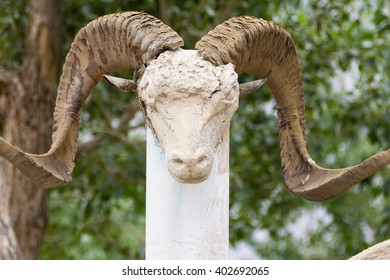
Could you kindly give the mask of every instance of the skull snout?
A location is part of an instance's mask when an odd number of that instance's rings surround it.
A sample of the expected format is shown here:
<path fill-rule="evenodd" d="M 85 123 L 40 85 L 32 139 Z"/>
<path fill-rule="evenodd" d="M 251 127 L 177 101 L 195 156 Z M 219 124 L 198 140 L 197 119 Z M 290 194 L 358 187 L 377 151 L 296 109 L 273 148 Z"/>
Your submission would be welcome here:
<path fill-rule="evenodd" d="M 199 149 L 194 152 L 188 153 L 173 153 L 168 162 L 168 169 L 171 175 L 181 182 L 186 183 L 194 184 L 199 183 L 207 179 L 211 171 L 212 163 L 212 157 L 202 149 Z"/>

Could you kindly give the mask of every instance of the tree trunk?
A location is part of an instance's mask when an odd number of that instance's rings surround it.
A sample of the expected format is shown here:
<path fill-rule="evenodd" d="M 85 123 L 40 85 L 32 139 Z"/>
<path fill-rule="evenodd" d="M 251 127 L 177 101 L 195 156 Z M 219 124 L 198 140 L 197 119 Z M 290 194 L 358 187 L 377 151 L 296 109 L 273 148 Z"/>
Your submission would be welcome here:
<path fill-rule="evenodd" d="M 1 120 L 0 126 L 3 136 L 6 140 L 28 152 L 35 153 L 45 153 L 49 149 L 51 142 L 52 115 L 56 96 L 60 58 L 62 26 L 61 17 L 61 1 L 55 0 L 29 0 L 28 5 L 28 19 L 25 43 L 25 53 L 21 69 L 13 73 L 3 70 L 4 74 L 0 80 L 0 98 Z M 47 196 L 46 191 L 35 186 L 9 163 L 3 161 L 0 170 L 0 259 L 37 259 L 40 244 L 46 224 L 47 216 Z"/>

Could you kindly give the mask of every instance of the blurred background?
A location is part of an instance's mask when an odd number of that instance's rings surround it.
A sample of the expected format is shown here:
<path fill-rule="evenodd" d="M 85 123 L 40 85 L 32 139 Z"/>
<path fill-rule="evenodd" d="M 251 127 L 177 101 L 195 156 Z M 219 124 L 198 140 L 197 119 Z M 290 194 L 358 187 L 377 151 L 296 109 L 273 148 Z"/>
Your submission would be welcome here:
<path fill-rule="evenodd" d="M 308 151 L 319 165 L 334 168 L 353 165 L 379 151 L 389 149 L 390 143 L 390 2 L 386 0 L 323 0 L 319 1 L 301 0 L 210 0 L 159 0 L 134 1 L 116 0 L 68 0 L 63 2 L 57 17 L 62 21 L 61 27 L 60 66 L 62 64 L 72 41 L 79 29 L 95 18 L 106 14 L 129 10 L 144 11 L 159 18 L 178 32 L 185 42 L 185 48 L 193 49 L 196 42 L 212 28 L 232 16 L 249 15 L 272 21 L 286 29 L 294 38 L 303 73 L 307 124 Z M 345 259 L 380 241 L 390 238 L 390 169 L 386 168 L 336 198 L 321 203 L 309 202 L 290 193 L 284 183 L 280 162 L 277 118 L 275 104 L 267 88 L 263 87 L 254 94 L 241 100 L 240 106 L 231 123 L 230 166 L 230 227 L 231 259 Z M 136 95 L 120 92 L 101 80 L 84 106 L 79 143 L 80 147 L 73 181 L 66 187 L 50 190 L 47 195 L 47 223 L 39 249 L 38 259 L 143 259 L 145 251 L 145 129 L 143 116 L 138 109 Z M 23 64 L 28 26 L 29 2 L 24 0 L 1 0 L 0 5 L 0 69 L 19 69 Z M 133 78 L 130 70 L 115 74 L 127 78 Z M 241 75 L 240 82 L 249 81 L 255 77 Z M 55 79 L 59 80 L 60 68 Z M 0 134 L 3 127 L 0 120 Z"/>

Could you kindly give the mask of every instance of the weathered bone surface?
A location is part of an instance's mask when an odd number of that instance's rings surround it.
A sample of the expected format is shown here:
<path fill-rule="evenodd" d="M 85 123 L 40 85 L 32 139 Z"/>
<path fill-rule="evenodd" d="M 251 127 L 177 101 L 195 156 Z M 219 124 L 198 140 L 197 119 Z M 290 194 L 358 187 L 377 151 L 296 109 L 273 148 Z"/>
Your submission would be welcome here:
<path fill-rule="evenodd" d="M 168 51 L 162 54 L 147 67 L 137 89 L 149 125 L 155 133 L 168 161 L 168 169 L 171 175 L 179 181 L 185 183 L 198 183 L 206 179 L 210 174 L 213 156 L 220 141 L 222 132 L 230 122 L 231 118 L 238 107 L 239 95 L 239 86 L 234 66 L 230 64 L 219 66 L 214 66 L 202 58 L 198 51 L 178 49 L 174 51 Z"/>

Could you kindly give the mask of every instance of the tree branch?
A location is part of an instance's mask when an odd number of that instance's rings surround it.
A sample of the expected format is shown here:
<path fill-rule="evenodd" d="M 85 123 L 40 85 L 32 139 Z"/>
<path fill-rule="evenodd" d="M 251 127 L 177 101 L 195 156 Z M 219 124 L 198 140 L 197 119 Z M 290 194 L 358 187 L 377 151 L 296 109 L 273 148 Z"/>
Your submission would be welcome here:
<path fill-rule="evenodd" d="M 0 69 L 0 88 L 8 88 L 6 87 L 14 86 L 18 91 L 19 92 L 24 93 L 24 88 L 21 79 L 19 78 L 18 71 L 13 70 L 9 70 L 1 68 Z"/>
<path fill-rule="evenodd" d="M 99 134 L 91 140 L 78 145 L 77 153 L 77 157 L 82 156 L 88 152 L 99 147 L 104 139 L 108 136 L 111 136 L 116 138 L 127 144 L 130 144 L 128 140 L 122 136 L 130 130 L 132 130 L 137 128 L 141 126 L 130 127 L 129 122 L 134 118 L 136 113 L 139 109 L 137 102 L 133 102 L 129 104 L 125 108 L 123 113 L 118 119 L 120 124 L 115 128 L 111 128 L 111 123 L 112 119 L 110 118 L 111 114 L 106 110 L 104 106 L 100 106 L 99 101 L 96 103 L 102 111 L 103 117 L 105 118 L 105 122 L 109 128 L 103 130 L 95 131 Z"/>
<path fill-rule="evenodd" d="M 160 18 L 165 24 L 169 25 L 169 20 L 167 10 L 166 4 L 165 0 L 158 0 L 159 12 Z"/>
<path fill-rule="evenodd" d="M 0 260 L 12 260 L 21 259 L 20 249 L 17 243 L 16 237 L 13 229 L 9 215 L 6 214 L 6 209 L 0 209 Z"/>
<path fill-rule="evenodd" d="M 231 16 L 234 6 L 234 5 L 236 2 L 236 0 L 230 0 L 226 2 L 228 3 L 224 3 L 222 8 L 218 11 L 215 17 L 214 23 L 218 23 L 222 22 L 226 20 Z"/>
<path fill-rule="evenodd" d="M 10 106 L 10 97 L 12 93 L 20 96 L 25 93 L 25 89 L 17 71 L 0 68 L 0 132 L 2 132 L 4 127 L 4 123 L 8 115 L 9 110 Z"/>

